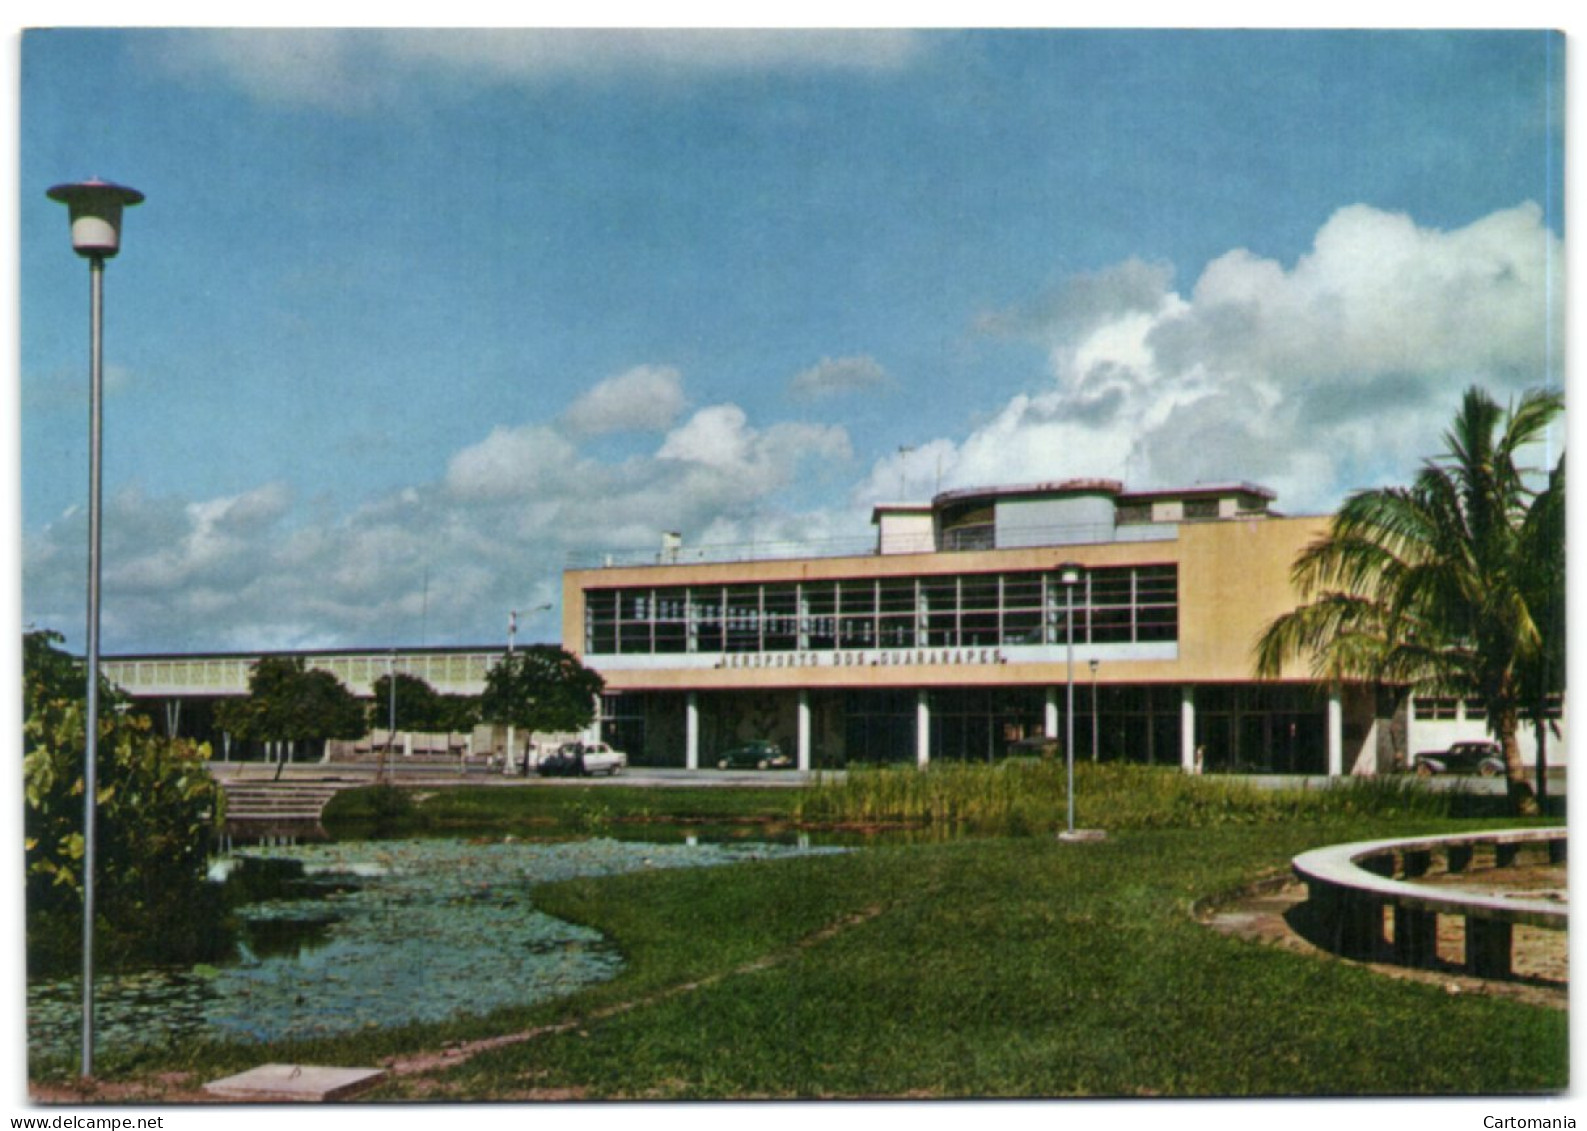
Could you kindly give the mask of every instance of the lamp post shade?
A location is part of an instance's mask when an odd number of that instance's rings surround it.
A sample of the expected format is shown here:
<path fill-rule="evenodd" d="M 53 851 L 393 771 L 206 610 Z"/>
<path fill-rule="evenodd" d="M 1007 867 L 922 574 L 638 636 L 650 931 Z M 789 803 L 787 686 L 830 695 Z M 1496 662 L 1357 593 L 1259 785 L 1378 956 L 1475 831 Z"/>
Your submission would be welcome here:
<path fill-rule="evenodd" d="M 68 206 L 73 247 L 80 257 L 102 259 L 115 256 L 119 250 L 121 221 L 124 207 L 138 204 L 144 200 L 144 194 L 132 188 L 98 180 L 92 180 L 80 183 L 61 184 L 47 190 L 48 197 Z"/>

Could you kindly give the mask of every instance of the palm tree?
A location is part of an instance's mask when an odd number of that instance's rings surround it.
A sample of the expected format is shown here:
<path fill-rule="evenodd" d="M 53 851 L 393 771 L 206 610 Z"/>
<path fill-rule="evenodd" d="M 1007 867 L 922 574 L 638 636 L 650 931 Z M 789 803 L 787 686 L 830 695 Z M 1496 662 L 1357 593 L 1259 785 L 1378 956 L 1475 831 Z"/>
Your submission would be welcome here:
<path fill-rule="evenodd" d="M 1534 389 L 1506 412 L 1479 388 L 1471 388 L 1446 438 L 1444 455 L 1428 460 L 1410 486 L 1369 489 L 1352 494 L 1333 518 L 1328 532 L 1305 549 L 1292 567 L 1292 579 L 1304 603 L 1270 623 L 1255 647 L 1259 677 L 1278 677 L 1286 661 L 1307 656 L 1314 674 L 1326 680 L 1365 679 L 1433 694 L 1477 698 L 1485 704 L 1488 726 L 1503 749 L 1513 807 L 1529 810 L 1537 804 L 1525 781 L 1518 744 L 1519 716 L 1541 711 L 1547 694 L 1563 687 L 1564 456 L 1541 493 L 1528 484 L 1528 470 L 1518 464 L 1520 450 L 1539 439 L 1564 406 L 1559 392 Z"/>
<path fill-rule="evenodd" d="M 1522 578 L 1529 608 L 1542 627 L 1544 645 L 1522 671 L 1521 714 L 1536 728 L 1536 790 L 1540 805 L 1547 797 L 1547 732 L 1555 726 L 1550 719 L 1558 696 L 1564 692 L 1566 665 L 1565 461 L 1563 455 L 1551 475 L 1548 486 L 1533 502 L 1521 531 L 1525 569 Z"/>

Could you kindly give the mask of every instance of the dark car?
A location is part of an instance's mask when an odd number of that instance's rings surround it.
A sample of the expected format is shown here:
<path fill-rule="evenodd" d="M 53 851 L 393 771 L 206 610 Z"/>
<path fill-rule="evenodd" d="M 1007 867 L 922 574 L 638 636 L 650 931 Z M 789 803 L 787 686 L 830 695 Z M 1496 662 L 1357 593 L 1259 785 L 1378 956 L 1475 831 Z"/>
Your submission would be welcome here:
<path fill-rule="evenodd" d="M 1421 753 L 1415 757 L 1414 771 L 1422 776 L 1450 773 L 1475 773 L 1485 777 L 1495 777 L 1505 773 L 1506 767 L 1502 751 L 1497 743 L 1489 741 L 1468 741 L 1454 743 L 1446 751 Z"/>
<path fill-rule="evenodd" d="M 1061 739 L 1042 736 L 1030 736 L 1009 743 L 1006 750 L 1007 757 L 1011 759 L 1028 759 L 1054 760 L 1061 757 L 1063 746 Z"/>
<path fill-rule="evenodd" d="M 576 744 L 563 746 L 541 759 L 535 768 L 537 773 L 543 776 L 581 776 L 585 773 L 581 748 Z"/>
<path fill-rule="evenodd" d="M 627 764 L 626 755 L 601 742 L 567 743 L 540 761 L 536 768 L 538 773 L 544 776 L 582 776 L 600 773 L 615 777 Z"/>
<path fill-rule="evenodd" d="M 742 745 L 723 752 L 718 756 L 717 767 L 724 770 L 731 768 L 785 769 L 794 767 L 793 759 L 783 753 L 777 743 L 765 740 L 753 740 Z"/>

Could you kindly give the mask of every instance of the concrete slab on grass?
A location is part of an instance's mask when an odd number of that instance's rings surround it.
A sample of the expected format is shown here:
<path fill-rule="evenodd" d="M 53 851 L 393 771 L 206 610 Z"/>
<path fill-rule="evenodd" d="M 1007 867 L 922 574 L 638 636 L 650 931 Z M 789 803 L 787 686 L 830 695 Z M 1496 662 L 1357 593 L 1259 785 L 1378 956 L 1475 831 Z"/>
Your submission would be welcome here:
<path fill-rule="evenodd" d="M 244 1100 L 320 1102 L 347 1098 L 374 1087 L 386 1077 L 385 1071 L 377 1069 L 280 1064 L 268 1064 L 205 1084 L 204 1091 L 219 1097 Z"/>

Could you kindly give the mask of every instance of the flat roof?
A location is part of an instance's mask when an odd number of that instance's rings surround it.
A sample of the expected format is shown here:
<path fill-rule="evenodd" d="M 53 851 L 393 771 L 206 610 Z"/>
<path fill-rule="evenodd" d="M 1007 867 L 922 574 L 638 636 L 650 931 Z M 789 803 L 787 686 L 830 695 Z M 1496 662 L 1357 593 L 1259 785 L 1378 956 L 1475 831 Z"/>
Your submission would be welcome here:
<path fill-rule="evenodd" d="M 268 657 L 305 658 L 321 658 L 375 656 L 388 656 L 394 653 L 399 656 L 471 654 L 489 654 L 507 651 L 503 643 L 472 646 L 388 646 L 364 648 L 349 647 L 298 649 L 229 650 L 185 652 L 149 652 L 105 654 L 100 658 L 105 662 L 143 662 L 202 659 L 208 660 L 259 659 Z M 537 642 L 518 645 L 527 648 Z"/>
<path fill-rule="evenodd" d="M 1188 487 L 1124 492 L 1119 495 L 1120 500 L 1139 501 L 1178 498 L 1193 496 L 1241 494 L 1253 495 L 1270 500 L 1277 499 L 1276 491 L 1261 485 L 1243 481 L 1197 484 Z"/>
<path fill-rule="evenodd" d="M 1074 478 L 1065 480 L 1012 485 L 1004 485 L 954 489 L 937 494 L 930 504 L 935 507 L 948 503 L 977 499 L 1079 494 L 1105 494 L 1117 496 L 1124 491 L 1122 481 L 1099 478 Z"/>
<path fill-rule="evenodd" d="M 875 526 L 884 514 L 912 514 L 929 515 L 933 512 L 934 504 L 930 502 L 894 502 L 890 503 L 878 503 L 874 505 L 870 522 Z"/>
<path fill-rule="evenodd" d="M 1246 481 L 1198 483 L 1189 486 L 1144 490 L 1126 490 L 1122 481 L 1105 478 L 1073 478 L 1067 480 L 954 489 L 938 493 L 929 505 L 933 508 L 966 501 L 1077 495 L 1111 495 L 1118 501 L 1138 502 L 1177 499 L 1196 496 L 1243 494 L 1273 500 L 1278 496 L 1272 489 Z M 903 509 L 907 504 L 879 504 L 877 510 Z"/>

